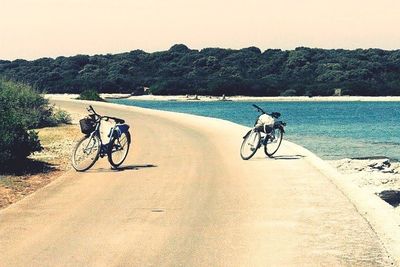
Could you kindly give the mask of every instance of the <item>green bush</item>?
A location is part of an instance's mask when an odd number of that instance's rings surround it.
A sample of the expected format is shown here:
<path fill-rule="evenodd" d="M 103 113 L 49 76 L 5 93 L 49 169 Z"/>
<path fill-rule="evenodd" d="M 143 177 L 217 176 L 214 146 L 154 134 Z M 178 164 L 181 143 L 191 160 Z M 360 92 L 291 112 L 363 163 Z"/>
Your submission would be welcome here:
<path fill-rule="evenodd" d="M 43 118 L 43 119 L 38 127 L 38 128 L 47 127 L 52 127 L 56 126 L 60 124 L 70 124 L 72 120 L 71 116 L 70 115 L 67 111 L 57 108 L 51 107 L 49 107 L 50 115 L 47 116 Z"/>
<path fill-rule="evenodd" d="M 297 94 L 296 90 L 292 89 L 289 89 L 284 91 L 279 95 L 282 96 L 296 96 Z"/>
<path fill-rule="evenodd" d="M 78 98 L 78 99 L 83 100 L 101 101 L 104 101 L 104 99 L 102 99 L 97 91 L 93 90 L 86 90 L 82 92 L 81 92 Z"/>
<path fill-rule="evenodd" d="M 25 158 L 33 152 L 42 150 L 37 132 L 31 130 L 43 127 L 54 126 L 63 123 L 71 123 L 71 116 L 65 111 L 58 109 L 54 109 L 54 106 L 49 105 L 48 101 L 29 86 L 0 79 L 0 169 L 5 169 L 5 166 L 12 167 L 19 161 Z"/>
<path fill-rule="evenodd" d="M 0 164 L 0 168 L 4 168 L 4 166 L 15 160 L 20 160 L 26 157 L 32 152 L 41 150 L 40 143 L 36 132 L 28 130 L 37 127 L 42 124 L 43 118 L 50 113 L 47 100 L 42 97 L 28 86 L 7 81 L 0 80 Z"/>
<path fill-rule="evenodd" d="M 72 119 L 70 114 L 66 111 L 61 109 L 55 109 L 57 110 L 53 110 L 52 117 L 55 121 L 57 125 L 60 124 L 71 124 Z"/>
<path fill-rule="evenodd" d="M 9 81 L 0 80 L 0 100 L 2 104 L 1 106 L 5 111 L 3 115 L 8 115 L 7 111 L 15 114 L 17 121 L 21 122 L 27 129 L 31 129 L 45 126 L 46 120 L 52 113 L 52 108 L 48 105 L 48 101 L 29 86 L 22 84 Z"/>

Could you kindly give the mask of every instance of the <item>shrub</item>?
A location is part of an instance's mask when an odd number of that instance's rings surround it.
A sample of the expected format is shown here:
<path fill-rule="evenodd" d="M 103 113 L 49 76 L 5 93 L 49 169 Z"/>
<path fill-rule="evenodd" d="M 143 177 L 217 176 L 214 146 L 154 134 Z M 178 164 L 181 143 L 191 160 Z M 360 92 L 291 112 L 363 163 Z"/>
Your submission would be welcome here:
<path fill-rule="evenodd" d="M 56 126 L 60 124 L 70 124 L 72 120 L 70 114 L 66 111 L 58 108 L 54 109 L 54 107 L 49 107 L 50 115 L 43 118 L 43 119 L 38 127 L 38 128 L 47 127 L 52 127 Z"/>
<path fill-rule="evenodd" d="M 78 99 L 83 100 L 101 101 L 104 101 L 100 96 L 98 92 L 94 90 L 86 90 L 82 92 L 81 92 L 78 98 Z"/>
<path fill-rule="evenodd" d="M 295 96 L 297 95 L 296 92 L 297 94 L 296 90 L 292 89 L 289 89 L 284 91 L 279 95 L 282 96 Z"/>
<path fill-rule="evenodd" d="M 42 97 L 39 93 L 34 90 L 29 86 L 22 84 L 9 81 L 0 80 L 0 97 L 2 102 L 2 106 L 5 110 L 15 114 L 17 120 L 21 122 L 27 129 L 37 128 L 41 126 L 45 122 L 47 117 L 51 116 L 52 110 L 50 106 L 48 105 L 48 101 Z"/>
<path fill-rule="evenodd" d="M 60 124 L 71 124 L 72 119 L 70 114 L 66 111 L 61 109 L 55 109 L 57 110 L 53 110 L 52 118 L 54 119 L 57 125 Z"/>
<path fill-rule="evenodd" d="M 38 151 L 42 149 L 36 132 L 31 129 L 57 125 L 63 123 L 71 123 L 71 116 L 65 111 L 58 109 L 55 110 L 53 106 L 49 105 L 48 101 L 29 86 L 0 79 L 0 169 L 5 169 L 5 166 L 11 167 L 16 166 L 17 162 L 25 158 L 33 152 Z"/>
<path fill-rule="evenodd" d="M 26 157 L 32 152 L 41 150 L 40 143 L 36 132 L 27 130 L 36 127 L 41 124 L 42 118 L 48 114 L 49 110 L 47 101 L 31 88 L 28 86 L 0 80 L 0 168 L 2 168 L 8 163 L 15 160 L 20 160 Z"/>

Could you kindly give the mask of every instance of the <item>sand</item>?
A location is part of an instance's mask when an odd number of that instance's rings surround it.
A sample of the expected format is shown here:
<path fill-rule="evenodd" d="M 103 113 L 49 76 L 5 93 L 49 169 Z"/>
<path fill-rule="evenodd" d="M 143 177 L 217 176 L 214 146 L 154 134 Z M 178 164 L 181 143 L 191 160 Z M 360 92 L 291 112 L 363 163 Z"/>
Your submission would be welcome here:
<path fill-rule="evenodd" d="M 291 97 L 262 97 L 240 96 L 230 96 L 225 98 L 225 100 L 232 101 L 248 101 L 252 102 L 267 101 L 277 101 L 281 102 L 294 101 L 304 101 L 302 102 L 319 101 L 361 101 L 400 101 L 400 96 L 386 96 L 382 97 L 364 96 L 336 96 L 318 97 L 320 96 L 312 97 L 299 96 Z M 151 95 L 131 96 L 127 94 L 101 94 L 102 97 L 106 99 L 109 98 L 122 98 L 134 100 L 141 100 L 146 101 L 146 100 L 169 101 L 219 101 L 223 98 L 220 96 L 197 96 L 197 100 L 195 95 L 185 95 L 167 96 Z M 75 99 L 79 96 L 76 94 L 50 94 L 46 96 L 53 98 L 54 99 Z"/>

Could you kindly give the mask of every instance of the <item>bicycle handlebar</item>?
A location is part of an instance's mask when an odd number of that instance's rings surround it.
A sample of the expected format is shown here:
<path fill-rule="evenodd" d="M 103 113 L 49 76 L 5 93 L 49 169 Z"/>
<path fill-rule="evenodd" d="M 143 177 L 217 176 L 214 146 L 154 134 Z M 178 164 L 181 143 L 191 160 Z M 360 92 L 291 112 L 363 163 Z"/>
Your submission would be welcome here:
<path fill-rule="evenodd" d="M 258 106 L 254 104 L 251 105 L 257 109 L 257 111 L 258 111 L 264 114 L 266 114 L 266 113 L 263 109 Z"/>
<path fill-rule="evenodd" d="M 103 116 L 103 118 L 110 119 L 114 120 L 116 123 L 125 123 L 125 120 L 119 118 L 107 116 Z"/>
<path fill-rule="evenodd" d="M 274 112 L 270 113 L 265 112 L 263 109 L 258 106 L 254 104 L 251 105 L 257 109 L 257 111 L 258 111 L 262 113 L 262 114 L 266 114 L 271 116 L 275 118 L 278 118 L 282 115 L 278 112 Z"/>
<path fill-rule="evenodd" d="M 91 105 L 88 106 L 90 107 L 86 109 L 90 112 L 91 112 L 96 115 L 100 115 L 98 114 L 97 114 Z"/>
<path fill-rule="evenodd" d="M 117 123 L 125 123 L 125 120 L 119 118 L 108 116 L 102 116 L 95 112 L 95 111 L 91 105 L 89 105 L 89 108 L 87 108 L 88 111 L 93 113 L 94 115 L 98 116 L 100 120 L 103 119 L 107 119 L 105 120 L 111 119 L 115 121 Z"/>

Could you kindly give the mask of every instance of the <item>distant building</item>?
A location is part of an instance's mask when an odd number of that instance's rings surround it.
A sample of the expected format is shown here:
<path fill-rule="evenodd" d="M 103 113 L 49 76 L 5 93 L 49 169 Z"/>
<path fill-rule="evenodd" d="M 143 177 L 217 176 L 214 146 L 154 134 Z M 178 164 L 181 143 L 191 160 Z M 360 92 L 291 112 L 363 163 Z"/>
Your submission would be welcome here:
<path fill-rule="evenodd" d="M 335 96 L 341 96 L 342 94 L 342 89 L 338 88 L 336 90 L 335 88 L 334 95 Z"/>

